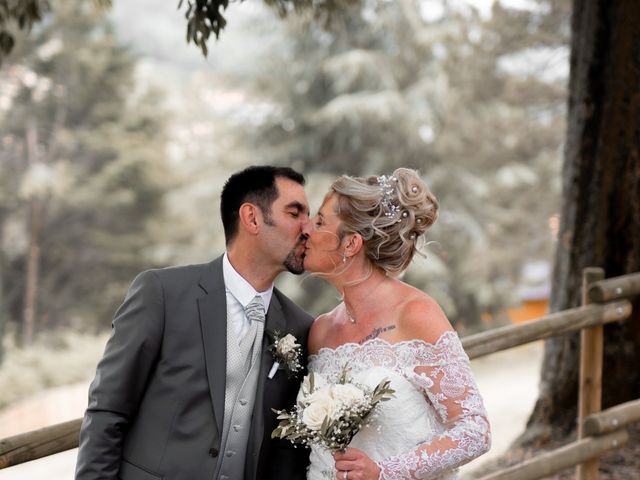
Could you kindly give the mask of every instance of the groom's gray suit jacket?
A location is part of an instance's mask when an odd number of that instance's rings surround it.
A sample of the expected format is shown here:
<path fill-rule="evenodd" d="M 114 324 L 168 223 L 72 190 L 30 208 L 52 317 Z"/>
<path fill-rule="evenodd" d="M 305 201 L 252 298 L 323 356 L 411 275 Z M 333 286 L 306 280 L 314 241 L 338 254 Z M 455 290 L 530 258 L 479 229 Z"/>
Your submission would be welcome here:
<path fill-rule="evenodd" d="M 89 404 L 82 424 L 76 474 L 76 480 L 118 479 L 127 480 L 213 480 L 219 458 L 224 414 L 226 363 L 226 297 L 222 271 L 222 256 L 208 264 L 144 271 L 133 282 L 123 304 L 116 313 L 111 336 L 89 392 Z M 267 348 L 269 338 L 265 334 L 261 365 L 246 457 L 244 480 L 276 479 L 283 480 L 304 479 L 308 453 L 283 441 L 270 439 L 270 435 L 277 422 L 271 408 L 289 408 L 294 404 L 300 379 L 289 379 L 285 372 L 279 371 L 272 380 L 267 378 L 273 360 Z M 305 362 L 308 330 L 313 319 L 275 288 L 266 317 L 265 330 L 292 333 L 305 348 L 301 360 Z"/>

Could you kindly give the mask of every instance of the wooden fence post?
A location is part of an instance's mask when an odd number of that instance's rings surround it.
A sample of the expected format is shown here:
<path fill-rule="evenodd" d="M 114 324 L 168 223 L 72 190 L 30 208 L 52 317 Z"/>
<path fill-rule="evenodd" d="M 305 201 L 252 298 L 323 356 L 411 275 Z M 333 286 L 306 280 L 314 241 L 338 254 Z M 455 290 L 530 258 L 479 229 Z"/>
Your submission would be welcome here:
<path fill-rule="evenodd" d="M 599 326 L 581 330 L 579 395 L 578 416 L 578 440 L 585 438 L 584 421 L 587 416 L 601 411 L 603 348 L 603 326 Z M 583 270 L 582 299 L 582 305 L 590 304 L 588 293 L 589 285 L 604 278 L 604 269 L 591 267 Z M 576 480 L 595 480 L 599 479 L 598 470 L 599 461 L 597 457 L 577 466 L 576 475 Z"/>

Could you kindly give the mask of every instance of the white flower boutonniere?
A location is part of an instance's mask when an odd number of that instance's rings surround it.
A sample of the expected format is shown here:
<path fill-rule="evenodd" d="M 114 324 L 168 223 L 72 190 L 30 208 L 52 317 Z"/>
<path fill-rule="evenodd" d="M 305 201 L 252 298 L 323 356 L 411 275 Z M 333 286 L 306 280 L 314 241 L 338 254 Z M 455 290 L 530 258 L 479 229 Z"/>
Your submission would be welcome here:
<path fill-rule="evenodd" d="M 274 359 L 274 363 L 268 375 L 271 380 L 274 377 L 278 369 L 284 369 L 290 377 L 295 377 L 299 371 L 303 368 L 300 362 L 300 358 L 302 354 L 302 347 L 297 341 L 296 337 L 290 334 L 282 336 L 277 332 L 267 332 L 272 342 L 268 347 Z"/>

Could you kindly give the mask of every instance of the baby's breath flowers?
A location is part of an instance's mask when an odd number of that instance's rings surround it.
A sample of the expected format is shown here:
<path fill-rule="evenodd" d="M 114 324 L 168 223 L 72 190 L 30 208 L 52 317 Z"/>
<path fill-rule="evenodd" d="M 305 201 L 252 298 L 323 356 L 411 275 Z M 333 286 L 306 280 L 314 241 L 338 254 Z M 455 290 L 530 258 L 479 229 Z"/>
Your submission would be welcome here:
<path fill-rule="evenodd" d="M 373 389 L 350 381 L 346 368 L 336 383 L 330 383 L 318 374 L 311 373 L 303 379 L 296 406 L 289 412 L 285 410 L 274 410 L 280 423 L 272 433 L 272 438 L 288 439 L 291 443 L 312 446 L 317 445 L 325 448 L 332 452 L 344 451 L 358 431 L 366 424 L 369 416 L 380 402 L 393 398 L 394 390 L 390 388 L 390 380 L 384 379 Z"/>

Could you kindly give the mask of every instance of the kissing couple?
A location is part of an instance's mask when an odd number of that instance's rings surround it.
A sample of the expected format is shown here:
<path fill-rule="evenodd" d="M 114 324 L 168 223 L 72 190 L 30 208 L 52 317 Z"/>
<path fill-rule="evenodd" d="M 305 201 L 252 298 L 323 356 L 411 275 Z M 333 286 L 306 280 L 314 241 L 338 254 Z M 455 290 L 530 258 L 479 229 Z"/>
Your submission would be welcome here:
<path fill-rule="evenodd" d="M 457 467 L 486 452 L 490 445 L 490 431 L 486 413 L 460 340 L 436 301 L 398 278 L 419 251 L 418 243 L 438 216 L 438 202 L 415 170 L 400 167 L 390 174 L 363 178 L 340 176 L 331 186 L 315 216 L 311 219 L 302 175 L 287 167 L 253 166 L 232 175 L 222 189 L 220 207 L 227 252 L 209 263 L 144 271 L 134 279 L 112 323 L 113 329 L 89 392 L 89 402 L 81 428 L 75 480 L 308 480 L 455 479 Z M 370 425 L 357 433 L 345 451 L 333 453 L 320 447 L 301 448 L 270 434 L 279 424 L 273 409 L 288 409 L 296 403 L 302 373 L 313 372 L 329 379 L 339 375 L 346 365 L 355 380 L 369 386 L 387 378 L 396 394 L 379 408 Z M 343 302 L 314 320 L 273 286 L 275 278 L 283 271 L 300 274 L 306 270 L 326 280 L 337 289 Z M 280 362 L 274 343 L 280 341 L 298 354 L 294 362 Z"/>

